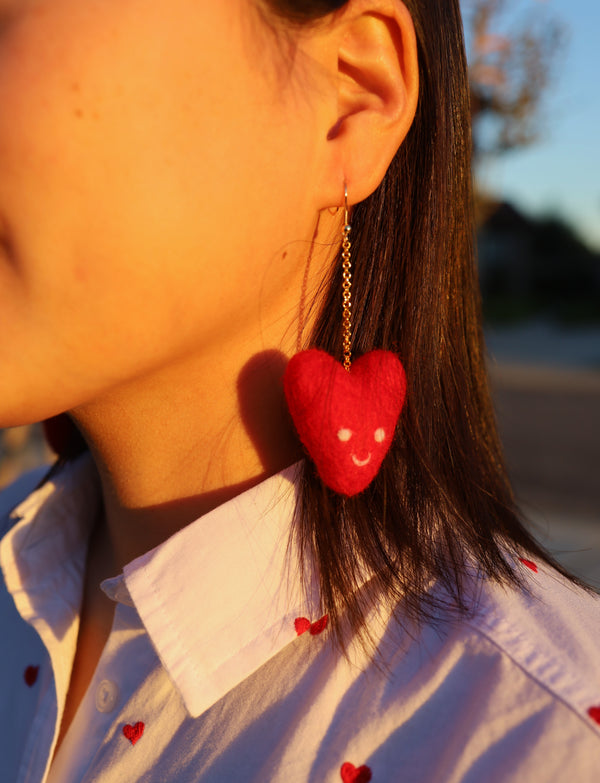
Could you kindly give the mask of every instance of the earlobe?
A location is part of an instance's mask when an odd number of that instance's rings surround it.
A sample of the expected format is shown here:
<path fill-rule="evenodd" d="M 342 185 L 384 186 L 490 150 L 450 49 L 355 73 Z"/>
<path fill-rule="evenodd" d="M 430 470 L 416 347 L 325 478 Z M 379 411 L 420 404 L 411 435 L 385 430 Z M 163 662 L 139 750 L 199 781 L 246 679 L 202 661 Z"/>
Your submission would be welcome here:
<path fill-rule="evenodd" d="M 341 181 L 346 180 L 352 203 L 361 201 L 373 192 L 381 182 L 390 163 L 409 130 L 415 115 L 418 98 L 418 67 L 416 37 L 410 13 L 400 0 L 350 0 L 335 22 L 337 37 L 337 55 L 338 103 L 336 120 L 327 130 L 330 179 L 331 194 L 327 194 L 330 203 L 338 203 Z"/>

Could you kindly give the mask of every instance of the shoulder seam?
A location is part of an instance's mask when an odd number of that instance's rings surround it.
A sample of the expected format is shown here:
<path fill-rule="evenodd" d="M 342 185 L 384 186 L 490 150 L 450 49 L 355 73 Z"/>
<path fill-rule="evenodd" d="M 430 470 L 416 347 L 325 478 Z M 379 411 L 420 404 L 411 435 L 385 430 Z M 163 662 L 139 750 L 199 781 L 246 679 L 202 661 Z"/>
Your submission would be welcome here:
<path fill-rule="evenodd" d="M 559 692 L 519 661 L 496 639 L 488 632 L 472 622 L 466 619 L 465 624 L 471 631 L 479 636 L 484 638 L 492 645 L 506 658 L 510 660 L 512 664 L 520 669 L 528 679 L 534 682 L 541 688 L 551 695 L 555 700 L 561 703 L 577 716 L 590 732 L 600 740 L 600 725 L 597 726 L 589 716 L 583 714 L 580 708 L 565 695 Z M 593 706 L 594 699 L 590 698 L 590 707 Z M 600 703 L 600 693 L 597 700 Z"/>

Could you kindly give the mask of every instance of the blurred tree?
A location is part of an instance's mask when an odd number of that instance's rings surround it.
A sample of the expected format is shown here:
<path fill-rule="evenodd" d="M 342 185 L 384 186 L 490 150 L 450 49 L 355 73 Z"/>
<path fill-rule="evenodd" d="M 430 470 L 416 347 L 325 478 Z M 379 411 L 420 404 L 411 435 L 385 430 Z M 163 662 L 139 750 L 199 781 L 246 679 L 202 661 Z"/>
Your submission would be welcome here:
<path fill-rule="evenodd" d="M 496 154 L 532 143 L 538 138 L 541 102 L 565 43 L 566 33 L 564 25 L 551 16 L 550 12 L 542 6 L 543 0 L 463 0 L 471 90 L 471 107 L 475 164 L 485 155 Z"/>

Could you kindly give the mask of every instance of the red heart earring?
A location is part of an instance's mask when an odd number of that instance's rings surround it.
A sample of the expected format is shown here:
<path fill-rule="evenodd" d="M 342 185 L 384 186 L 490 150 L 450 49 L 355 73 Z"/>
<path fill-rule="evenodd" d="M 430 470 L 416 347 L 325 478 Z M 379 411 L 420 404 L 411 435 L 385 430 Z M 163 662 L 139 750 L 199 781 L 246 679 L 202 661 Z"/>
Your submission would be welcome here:
<path fill-rule="evenodd" d="M 375 477 L 391 445 L 406 393 L 406 377 L 402 364 L 396 355 L 389 351 L 374 350 L 351 362 L 351 245 L 349 237 L 351 229 L 345 186 L 344 200 L 345 220 L 342 245 L 343 304 L 342 315 L 344 360 L 342 365 L 324 351 L 312 349 L 298 353 L 288 362 L 283 381 L 286 400 L 299 437 L 313 461 L 323 482 L 334 491 L 347 496 L 352 496 L 364 490 Z"/>

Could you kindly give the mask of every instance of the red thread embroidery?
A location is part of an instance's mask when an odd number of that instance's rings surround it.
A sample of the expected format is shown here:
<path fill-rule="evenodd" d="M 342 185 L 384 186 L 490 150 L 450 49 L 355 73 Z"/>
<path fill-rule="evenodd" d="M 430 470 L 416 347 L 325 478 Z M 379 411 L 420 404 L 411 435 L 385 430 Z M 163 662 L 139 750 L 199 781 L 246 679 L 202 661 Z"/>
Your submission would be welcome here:
<path fill-rule="evenodd" d="M 321 633 L 327 627 L 328 621 L 328 615 L 326 614 L 318 620 L 314 622 L 310 625 L 309 631 L 311 635 L 317 635 Z"/>
<path fill-rule="evenodd" d="M 588 713 L 589 717 L 597 723 L 600 724 L 600 706 L 593 706 L 588 709 Z"/>
<path fill-rule="evenodd" d="M 310 626 L 310 622 L 306 617 L 301 617 L 296 619 L 294 623 L 296 632 L 298 636 L 309 630 Z"/>
<path fill-rule="evenodd" d="M 123 735 L 130 741 L 132 745 L 135 745 L 137 741 L 141 738 L 144 732 L 145 724 L 139 720 L 135 725 L 128 724 L 123 727 Z"/>
<path fill-rule="evenodd" d="M 536 564 L 534 562 L 524 558 L 519 557 L 520 562 L 533 571 L 533 572 L 538 573 L 538 568 Z"/>
<path fill-rule="evenodd" d="M 24 672 L 24 680 L 27 685 L 31 687 L 35 684 L 37 680 L 40 666 L 28 665 Z"/>
<path fill-rule="evenodd" d="M 323 632 L 327 626 L 328 622 L 328 613 L 318 620 L 312 623 L 307 618 L 303 617 L 297 618 L 294 623 L 297 635 L 301 635 L 307 631 L 309 631 L 312 636 L 317 635 Z"/>
<path fill-rule="evenodd" d="M 345 783 L 369 783 L 372 778 L 372 774 L 371 770 L 368 766 L 364 765 L 357 768 L 351 762 L 345 762 L 342 766 L 340 770 L 342 781 Z"/>

